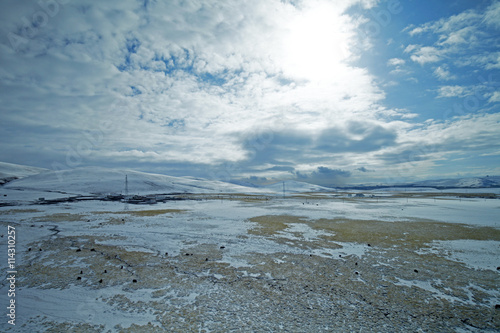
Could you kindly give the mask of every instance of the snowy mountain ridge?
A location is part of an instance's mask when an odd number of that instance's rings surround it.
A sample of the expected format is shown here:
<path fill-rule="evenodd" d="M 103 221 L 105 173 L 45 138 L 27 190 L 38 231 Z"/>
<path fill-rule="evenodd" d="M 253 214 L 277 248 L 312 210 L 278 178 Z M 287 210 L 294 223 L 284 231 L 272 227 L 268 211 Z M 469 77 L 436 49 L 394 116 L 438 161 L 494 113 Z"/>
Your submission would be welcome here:
<path fill-rule="evenodd" d="M 176 177 L 123 169 L 113 169 L 98 167 L 87 167 L 56 171 L 45 169 L 0 162 L 0 185 L 5 184 L 3 188 L 18 189 L 28 189 L 40 191 L 59 192 L 78 194 L 125 194 L 128 190 L 128 194 L 181 193 L 269 193 L 282 194 L 284 185 L 285 193 L 324 192 L 333 192 L 334 188 L 325 187 L 309 183 L 292 180 L 281 181 L 270 185 L 260 186 L 244 183 L 230 183 L 187 176 L 183 177 Z M 500 176 L 489 176 L 452 179 L 428 180 L 406 184 L 382 184 L 374 185 L 370 184 L 355 186 L 344 186 L 345 189 L 370 189 L 390 187 L 452 188 L 479 188 L 500 187 Z"/>
<path fill-rule="evenodd" d="M 21 165 L 3 162 L 0 162 L 0 185 L 4 184 L 10 181 L 32 175 L 38 174 L 42 172 L 48 171 L 48 169 L 39 168 L 35 167 Z"/>
<path fill-rule="evenodd" d="M 44 172 L 13 181 L 3 186 L 9 189 L 28 189 L 32 190 L 62 192 L 74 194 L 123 194 L 127 192 L 131 195 L 136 194 L 171 193 L 233 193 L 264 192 L 260 189 L 248 188 L 219 181 L 195 179 L 191 177 L 177 177 L 140 172 L 131 170 L 111 169 L 96 167 L 85 167 L 74 169 Z"/>

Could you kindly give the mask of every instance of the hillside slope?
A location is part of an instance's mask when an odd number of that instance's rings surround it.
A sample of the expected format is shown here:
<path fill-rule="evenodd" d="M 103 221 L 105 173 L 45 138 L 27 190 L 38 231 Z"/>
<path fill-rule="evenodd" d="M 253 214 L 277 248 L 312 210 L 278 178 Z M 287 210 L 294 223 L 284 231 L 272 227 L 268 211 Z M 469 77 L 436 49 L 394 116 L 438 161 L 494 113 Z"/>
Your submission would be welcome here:
<path fill-rule="evenodd" d="M 0 185 L 4 184 L 10 181 L 21 178 L 37 174 L 48 171 L 47 169 L 8 163 L 4 162 L 0 162 Z"/>
<path fill-rule="evenodd" d="M 26 189 L 42 191 L 51 191 L 78 194 L 125 194 L 125 179 L 128 178 L 128 191 L 129 195 L 138 194 L 167 193 L 233 193 L 264 192 L 259 189 L 245 187 L 222 182 L 186 177 L 175 177 L 129 170 L 87 167 L 61 171 L 50 171 L 16 180 L 4 186 L 9 189 Z"/>
<path fill-rule="evenodd" d="M 263 187 L 274 192 L 279 193 L 283 193 L 283 184 L 284 182 L 285 193 L 293 193 L 316 192 L 332 192 L 336 190 L 332 188 L 323 187 L 318 185 L 292 180 L 288 180 L 283 182 L 279 182 Z"/>

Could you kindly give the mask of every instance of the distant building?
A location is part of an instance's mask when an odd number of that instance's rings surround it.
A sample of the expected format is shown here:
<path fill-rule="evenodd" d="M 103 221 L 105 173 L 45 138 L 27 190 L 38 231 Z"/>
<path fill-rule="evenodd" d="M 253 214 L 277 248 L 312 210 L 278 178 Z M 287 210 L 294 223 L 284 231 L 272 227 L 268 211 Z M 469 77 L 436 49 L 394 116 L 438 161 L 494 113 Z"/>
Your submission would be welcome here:
<path fill-rule="evenodd" d="M 357 197 L 365 197 L 365 195 L 361 193 L 358 193 L 354 196 Z"/>

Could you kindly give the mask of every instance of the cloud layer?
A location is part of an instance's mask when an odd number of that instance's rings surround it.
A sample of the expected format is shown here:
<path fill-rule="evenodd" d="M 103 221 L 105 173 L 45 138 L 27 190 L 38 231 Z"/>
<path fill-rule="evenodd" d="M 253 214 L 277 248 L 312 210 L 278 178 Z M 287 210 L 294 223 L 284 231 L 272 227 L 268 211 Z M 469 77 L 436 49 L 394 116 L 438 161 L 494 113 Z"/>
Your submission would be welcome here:
<path fill-rule="evenodd" d="M 469 10 L 434 21 L 405 27 L 404 53 L 386 59 L 389 75 L 411 76 L 416 66 L 431 66 L 429 75 L 447 84 L 436 86 L 434 98 L 440 101 L 461 97 L 462 113 L 450 101 L 449 116 L 445 120 L 415 119 L 421 110 L 392 107 L 385 99 L 387 94 L 378 76 L 358 61 L 362 53 L 371 53 L 378 37 L 366 33 L 367 23 L 378 24 L 381 29 L 391 25 L 376 19 L 389 5 L 372 1 L 350 0 L 337 1 L 305 0 L 296 2 L 259 0 L 238 2 L 228 1 L 108 1 L 104 2 L 48 0 L 31 4 L 10 0 L 0 4 L 0 53 L 2 61 L 0 76 L 2 106 L 0 127 L 4 136 L 0 150 L 6 161 L 55 168 L 95 165 L 122 166 L 179 175 L 190 175 L 226 179 L 255 177 L 268 180 L 295 178 L 330 185 L 346 180 L 357 181 L 384 179 L 396 173 L 403 178 L 437 174 L 440 161 L 469 152 L 488 154 L 500 150 L 494 140 L 498 135 L 498 87 L 486 74 L 498 73 L 498 52 L 463 53 L 495 41 L 494 34 L 498 32 L 498 1 L 480 10 Z M 480 67 L 486 81 L 475 85 L 459 81 L 456 67 Z M 431 44 L 411 40 L 423 35 L 434 36 Z"/>

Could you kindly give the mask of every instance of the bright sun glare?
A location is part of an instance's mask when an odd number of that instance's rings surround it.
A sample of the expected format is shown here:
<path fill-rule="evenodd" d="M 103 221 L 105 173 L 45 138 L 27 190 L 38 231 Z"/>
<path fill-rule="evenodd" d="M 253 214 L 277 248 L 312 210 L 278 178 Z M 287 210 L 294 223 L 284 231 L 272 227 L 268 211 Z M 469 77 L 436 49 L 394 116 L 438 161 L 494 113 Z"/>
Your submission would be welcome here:
<path fill-rule="evenodd" d="M 314 81 L 323 81 L 335 74 L 336 70 L 341 67 L 341 62 L 347 55 L 345 51 L 346 39 L 345 32 L 342 31 L 344 18 L 342 18 L 339 12 L 330 4 L 319 4 L 314 7 L 306 9 L 294 20 L 290 22 L 289 33 L 285 41 L 284 71 L 293 76 Z"/>

